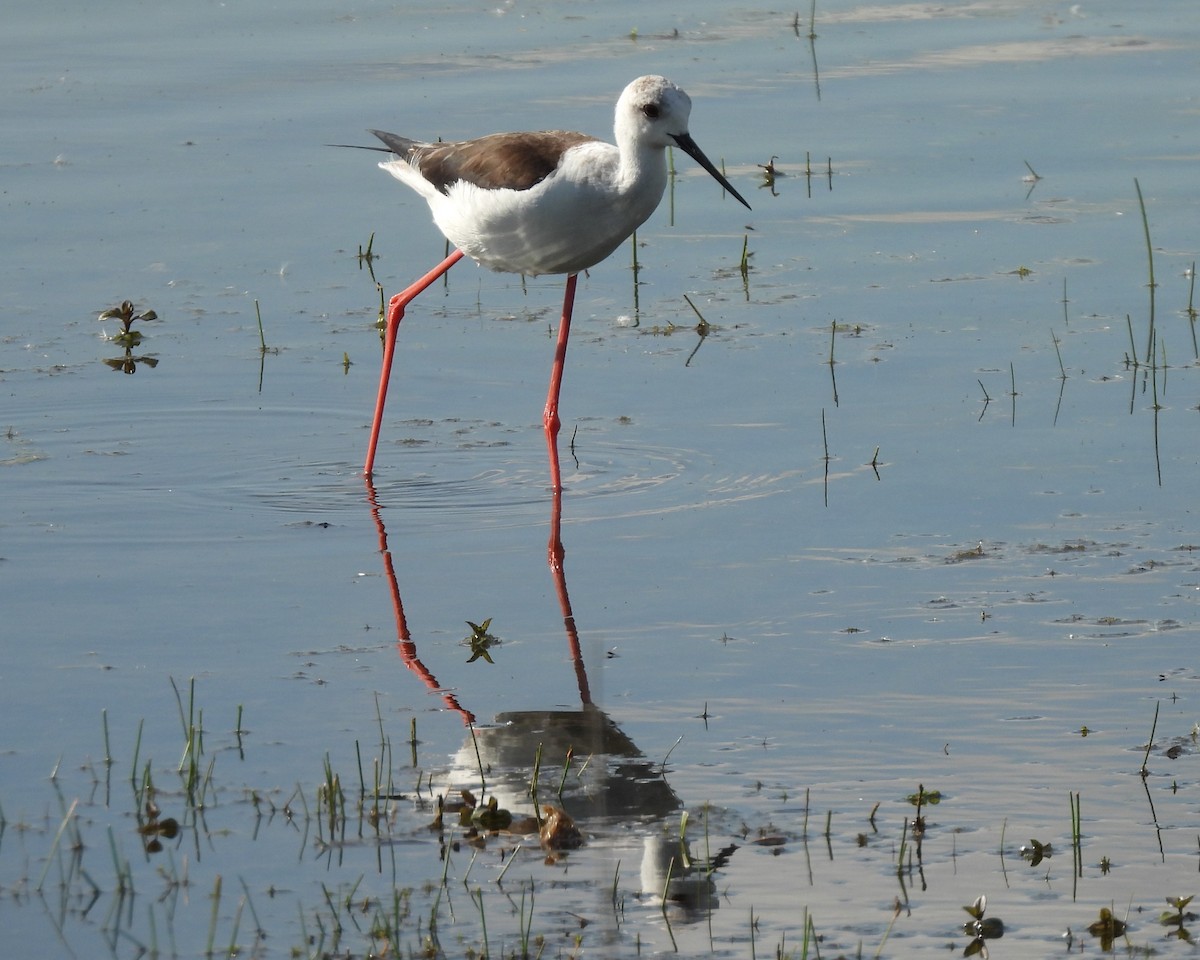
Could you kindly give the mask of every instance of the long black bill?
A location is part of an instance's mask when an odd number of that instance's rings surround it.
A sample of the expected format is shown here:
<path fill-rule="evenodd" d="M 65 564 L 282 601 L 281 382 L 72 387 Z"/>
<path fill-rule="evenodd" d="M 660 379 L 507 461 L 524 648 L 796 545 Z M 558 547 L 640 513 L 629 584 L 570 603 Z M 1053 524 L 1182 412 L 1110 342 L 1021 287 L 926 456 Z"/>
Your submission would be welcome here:
<path fill-rule="evenodd" d="M 707 158 L 689 134 L 670 134 L 678 146 L 698 163 L 747 209 L 752 209 L 746 200 L 733 188 L 725 177 Z"/>

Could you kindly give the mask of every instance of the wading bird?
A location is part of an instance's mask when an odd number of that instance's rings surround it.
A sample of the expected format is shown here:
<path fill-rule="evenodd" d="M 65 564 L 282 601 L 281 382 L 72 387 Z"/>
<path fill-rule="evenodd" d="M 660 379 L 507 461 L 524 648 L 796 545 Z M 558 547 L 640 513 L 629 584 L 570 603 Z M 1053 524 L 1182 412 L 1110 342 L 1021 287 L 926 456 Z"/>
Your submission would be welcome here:
<path fill-rule="evenodd" d="M 643 76 L 628 84 L 615 105 L 614 145 L 581 133 L 559 131 L 501 133 L 461 142 L 427 143 L 376 130 L 370 131 L 386 146 L 380 149 L 397 157 L 378 165 L 422 196 L 429 205 L 435 222 L 455 250 L 440 264 L 389 301 L 379 390 L 364 470 L 366 477 L 372 474 L 398 329 L 407 304 L 449 270 L 464 254 L 494 270 L 526 275 L 567 274 L 566 289 L 544 416 L 553 491 L 562 491 L 557 453 L 558 403 L 578 273 L 604 260 L 649 218 L 660 202 L 668 180 L 665 149 L 676 145 L 694 159 L 747 209 L 751 207 L 701 151 L 687 130 L 692 101 L 682 89 L 660 76 Z"/>

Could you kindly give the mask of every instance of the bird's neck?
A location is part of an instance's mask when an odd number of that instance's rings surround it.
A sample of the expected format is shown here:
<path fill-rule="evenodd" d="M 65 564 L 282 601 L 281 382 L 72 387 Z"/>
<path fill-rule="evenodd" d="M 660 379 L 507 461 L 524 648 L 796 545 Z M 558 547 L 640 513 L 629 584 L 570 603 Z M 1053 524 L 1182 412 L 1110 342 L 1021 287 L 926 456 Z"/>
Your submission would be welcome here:
<path fill-rule="evenodd" d="M 667 181 L 667 166 L 665 152 L 661 149 L 641 149 L 628 152 L 622 156 L 618 172 L 618 184 L 622 192 L 634 194 L 650 203 L 652 208 L 657 205 L 663 194 Z"/>

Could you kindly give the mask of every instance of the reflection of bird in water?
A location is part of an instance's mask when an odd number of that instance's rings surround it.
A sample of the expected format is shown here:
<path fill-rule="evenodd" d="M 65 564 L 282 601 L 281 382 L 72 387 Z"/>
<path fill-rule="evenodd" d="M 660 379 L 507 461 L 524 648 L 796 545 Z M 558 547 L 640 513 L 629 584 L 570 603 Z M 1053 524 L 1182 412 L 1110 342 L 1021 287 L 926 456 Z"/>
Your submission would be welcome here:
<path fill-rule="evenodd" d="M 712 873 L 726 864 L 737 847 L 733 844 L 721 849 L 709 862 L 697 862 L 692 856 L 688 841 L 677 836 L 670 836 L 661 832 L 645 837 L 640 876 L 643 895 L 676 904 L 688 911 L 710 911 L 720 906 Z"/>
<path fill-rule="evenodd" d="M 540 745 L 539 802 L 558 802 L 576 820 L 618 819 L 626 823 L 631 819 L 661 819 L 681 806 L 657 765 L 649 761 L 606 714 L 589 704 L 580 710 L 512 712 L 498 715 L 494 726 L 477 727 L 453 759 L 452 783 L 466 785 L 478 780 L 481 762 L 488 792 L 515 814 L 530 807 L 529 785 Z M 574 759 L 563 777 L 569 751 Z M 562 781 L 562 797 L 557 794 Z"/>
<path fill-rule="evenodd" d="M 455 143 L 426 143 L 380 131 L 372 131 L 397 158 L 379 166 L 421 195 L 428 202 L 437 226 L 457 249 L 432 271 L 392 299 L 389 308 L 381 381 L 364 473 L 371 476 L 397 332 L 406 305 L 453 266 L 465 254 L 491 269 L 530 276 L 568 274 L 554 365 L 544 415 L 548 441 L 553 445 L 558 433 L 558 399 L 578 273 L 603 261 L 655 212 L 669 179 L 665 149 L 677 146 L 695 160 L 745 207 L 750 207 L 700 149 L 687 130 L 692 101 L 682 89 L 660 76 L 643 76 L 630 83 L 621 94 L 615 110 L 615 146 L 581 133 L 554 131 L 497 134 Z M 551 456 L 552 489 L 561 490 L 557 459 Z"/>
<path fill-rule="evenodd" d="M 460 788 L 477 784 L 482 772 L 487 794 L 480 802 L 495 802 L 515 816 L 531 811 L 530 778 L 540 751 L 538 803 L 560 802 L 568 816 L 583 821 L 611 818 L 627 825 L 631 819 L 659 820 L 679 808 L 680 802 L 665 780 L 661 764 L 651 763 L 610 717 L 593 704 L 576 623 L 567 589 L 561 533 L 561 490 L 553 493 L 547 556 L 560 607 L 581 708 L 577 710 L 508 712 L 497 716 L 494 726 L 474 727 L 475 715 L 462 706 L 451 691 L 442 687 L 419 657 L 407 623 L 382 513 L 373 485 L 368 478 L 366 487 L 386 577 L 390 586 L 397 631 L 397 646 L 404 664 L 472 728 L 472 734 L 454 757 L 451 783 Z M 490 623 L 479 625 L 485 634 Z"/>

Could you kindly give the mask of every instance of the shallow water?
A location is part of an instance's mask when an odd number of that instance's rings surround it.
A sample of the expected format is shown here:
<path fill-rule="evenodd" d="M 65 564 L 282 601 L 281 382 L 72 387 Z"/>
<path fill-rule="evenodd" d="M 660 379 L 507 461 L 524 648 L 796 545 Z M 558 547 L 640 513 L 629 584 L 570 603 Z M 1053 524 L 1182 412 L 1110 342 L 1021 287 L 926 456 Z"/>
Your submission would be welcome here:
<path fill-rule="evenodd" d="M 1195 892 L 1195 742 L 1197 362 L 1188 308 L 1196 239 L 1197 100 L 1192 86 L 1200 29 L 1185 0 L 1144 7 L 1118 3 L 818 4 L 815 43 L 790 14 L 695 3 L 685 13 L 630 4 L 117 6 L 88 10 L 45 4 L 11 17 L 2 96 L 17 135 L 0 142 L 7 249 L 0 358 L 5 646 L 0 754 L 0 925 L 38 956 L 159 953 L 351 954 L 384 948 L 369 932 L 404 893 L 399 947 L 417 951 L 434 913 L 447 956 L 483 947 L 478 888 L 493 955 L 515 951 L 527 893 L 547 955 L 671 952 L 741 957 L 799 950 L 807 910 L 827 957 L 967 947 L 962 906 L 981 894 L 1007 928 L 995 956 L 1056 956 L 1109 906 L 1130 922 L 1129 944 L 1188 954 L 1157 920 L 1166 898 Z M 615 93 L 643 72 L 664 72 L 693 95 L 693 135 L 755 206 L 747 213 L 682 156 L 672 197 L 639 234 L 637 291 L 626 250 L 581 279 L 563 399 L 562 582 L 546 567 L 551 515 L 540 414 L 562 284 L 457 268 L 408 312 L 371 499 L 359 474 L 377 375 L 377 290 L 354 255 L 374 232 L 375 274 L 390 292 L 436 261 L 443 247 L 422 205 L 360 155 L 322 145 L 357 140 L 368 125 L 446 139 L 523 126 L 608 130 Z M 587 846 L 548 866 L 534 841 L 503 838 L 440 861 L 432 798 L 486 781 L 516 797 L 543 742 L 543 800 L 582 714 L 621 734 L 576 755 L 564 797 L 588 835 Z M 692 856 L 739 844 L 694 907 L 660 911 L 661 847 L 687 809 Z M 126 298 L 159 314 L 133 353 L 158 360 L 127 377 L 101 362 L 122 355 L 96 314 Z M 133 787 L 149 768 L 163 812 L 186 827 L 160 854 L 143 854 Z M 203 735 L 201 804 L 177 776 L 186 740 L 172 678 Z M 359 775 L 373 789 L 375 757 L 392 773 L 383 825 L 358 818 Z M 326 759 L 348 793 L 348 820 L 331 825 L 317 812 Z M 940 792 L 917 857 L 906 824 L 919 783 Z M 1154 250 L 1156 369 L 1150 371 L 1148 261 L 1134 178 L 1142 187 Z M 500 644 L 468 665 L 467 622 L 489 619 Z M 1082 806 L 1082 876 L 1073 878 L 1069 794 Z M 1034 868 L 1019 853 L 1032 837 L 1054 847 Z M 685 292 L 713 326 L 701 343 Z M 782 174 L 768 188 L 759 169 L 774 154 Z M 480 724 L 477 768 L 465 714 Z M 256 300 L 270 351 L 260 355 Z"/>

